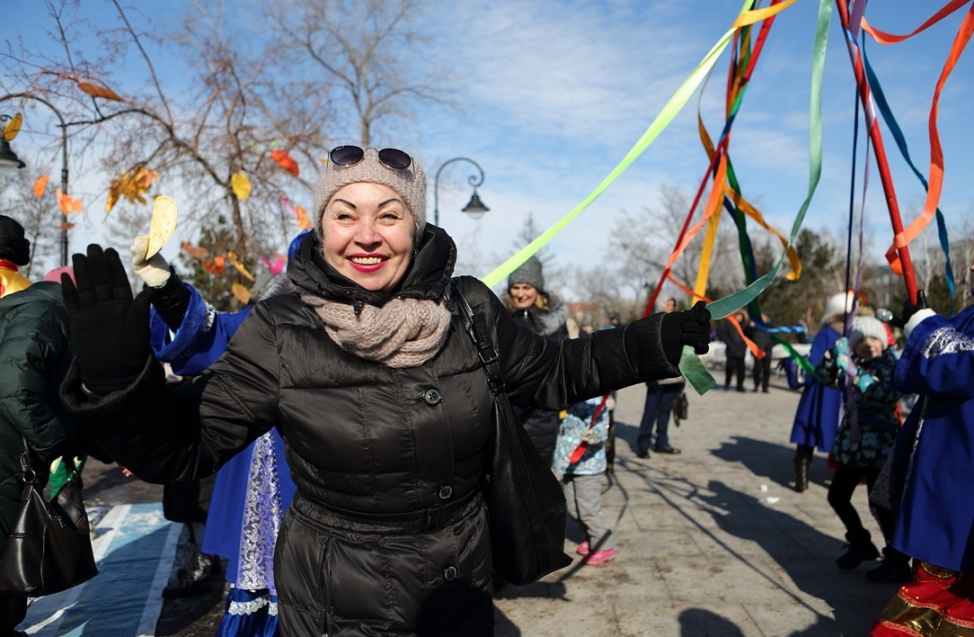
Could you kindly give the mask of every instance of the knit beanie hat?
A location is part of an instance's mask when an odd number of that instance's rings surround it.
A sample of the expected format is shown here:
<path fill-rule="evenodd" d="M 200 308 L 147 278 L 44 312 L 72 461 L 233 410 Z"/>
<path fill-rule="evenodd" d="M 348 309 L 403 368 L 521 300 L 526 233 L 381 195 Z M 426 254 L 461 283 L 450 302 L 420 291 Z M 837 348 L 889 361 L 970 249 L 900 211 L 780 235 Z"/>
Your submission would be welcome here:
<path fill-rule="evenodd" d="M 522 283 L 530 285 L 539 291 L 544 291 L 544 278 L 542 268 L 542 264 L 536 257 L 532 256 L 519 267 L 510 274 L 508 280 L 508 290 L 516 284 Z"/>
<path fill-rule="evenodd" d="M 377 149 L 367 148 L 361 161 L 351 165 L 338 165 L 328 160 L 317 182 L 314 199 L 314 213 L 316 222 L 316 232 L 321 235 L 321 219 L 324 208 L 337 191 L 348 184 L 359 182 L 377 183 L 390 187 L 400 196 L 414 217 L 418 236 L 423 233 L 426 221 L 426 178 L 422 168 L 415 158 L 411 158 L 410 166 L 403 169 L 390 168 L 379 161 Z"/>
<path fill-rule="evenodd" d="M 854 348 L 859 341 L 866 337 L 874 337 L 882 343 L 882 349 L 885 350 L 888 345 L 888 335 L 884 324 L 876 318 L 867 316 L 856 316 L 853 320 L 852 326 L 849 335 L 849 345 Z"/>
<path fill-rule="evenodd" d="M 15 220 L 5 215 L 0 215 L 0 258 L 9 260 L 18 266 L 26 266 L 30 260 L 30 243 L 25 237 L 25 231 L 22 225 Z"/>

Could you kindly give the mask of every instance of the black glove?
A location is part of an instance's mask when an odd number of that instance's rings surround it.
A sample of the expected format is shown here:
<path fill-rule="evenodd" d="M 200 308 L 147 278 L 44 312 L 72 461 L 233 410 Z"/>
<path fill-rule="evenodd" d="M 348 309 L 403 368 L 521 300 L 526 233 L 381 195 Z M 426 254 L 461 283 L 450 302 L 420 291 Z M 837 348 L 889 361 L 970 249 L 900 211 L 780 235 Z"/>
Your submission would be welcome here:
<path fill-rule="evenodd" d="M 112 247 L 104 251 L 98 244 L 88 245 L 87 255 L 73 254 L 73 264 L 76 284 L 66 274 L 62 274 L 63 295 L 71 324 L 72 344 L 80 365 L 82 381 L 88 390 L 103 395 L 125 387 L 138 377 L 151 353 L 149 342 L 149 307 L 152 291 L 146 289 L 134 299 L 126 272 L 118 253 Z"/>
<path fill-rule="evenodd" d="M 906 324 L 915 313 L 920 310 L 929 308 L 925 294 L 922 290 L 918 290 L 916 303 L 914 303 L 910 300 L 909 296 L 904 300 L 903 309 L 901 314 L 899 327 L 905 326 Z"/>
<path fill-rule="evenodd" d="M 703 301 L 699 301 L 689 310 L 672 312 L 663 316 L 661 328 L 661 339 L 664 352 L 667 358 L 672 364 L 677 365 L 680 361 L 683 345 L 691 345 L 697 354 L 705 354 L 709 351 L 711 314 Z"/>

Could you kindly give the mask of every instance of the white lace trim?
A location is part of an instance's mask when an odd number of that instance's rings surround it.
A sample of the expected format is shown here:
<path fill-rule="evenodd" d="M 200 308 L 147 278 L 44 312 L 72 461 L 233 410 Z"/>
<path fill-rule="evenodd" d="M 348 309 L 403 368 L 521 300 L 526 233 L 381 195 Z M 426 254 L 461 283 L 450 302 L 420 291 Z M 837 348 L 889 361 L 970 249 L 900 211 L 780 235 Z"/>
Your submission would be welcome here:
<path fill-rule="evenodd" d="M 276 604 L 271 604 L 266 596 L 247 602 L 243 602 L 231 601 L 227 613 L 230 615 L 250 615 L 258 612 L 270 605 L 274 606 L 272 614 L 277 615 Z"/>

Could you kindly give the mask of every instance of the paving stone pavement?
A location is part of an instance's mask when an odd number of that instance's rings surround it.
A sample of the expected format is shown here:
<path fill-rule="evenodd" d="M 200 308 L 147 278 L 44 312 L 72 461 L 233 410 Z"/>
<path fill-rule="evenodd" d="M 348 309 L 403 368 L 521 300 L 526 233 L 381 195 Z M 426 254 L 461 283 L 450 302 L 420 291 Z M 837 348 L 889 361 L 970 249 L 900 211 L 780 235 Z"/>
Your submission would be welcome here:
<path fill-rule="evenodd" d="M 633 449 L 645 395 L 644 385 L 619 391 L 616 411 L 617 435 L 615 472 L 603 481 L 603 507 L 615 531 L 618 543 L 616 560 L 601 567 L 582 566 L 577 555 L 573 565 L 527 587 L 512 587 L 497 594 L 496 606 L 497 637 L 543 636 L 806 637 L 864 636 L 897 586 L 872 584 L 864 575 L 879 562 L 867 563 L 852 571 L 840 571 L 833 562 L 843 551 L 843 527 L 825 499 L 830 476 L 824 454 L 817 454 L 811 466 L 809 491 L 799 494 L 791 489 L 794 447 L 788 441 L 799 394 L 776 379 L 769 394 L 711 391 L 703 396 L 689 395 L 689 419 L 678 428 L 670 425 L 670 441 L 683 454 L 639 459 Z M 881 538 L 861 485 L 853 500 L 873 538 Z M 571 519 L 565 549 L 572 554 L 582 536 Z"/>

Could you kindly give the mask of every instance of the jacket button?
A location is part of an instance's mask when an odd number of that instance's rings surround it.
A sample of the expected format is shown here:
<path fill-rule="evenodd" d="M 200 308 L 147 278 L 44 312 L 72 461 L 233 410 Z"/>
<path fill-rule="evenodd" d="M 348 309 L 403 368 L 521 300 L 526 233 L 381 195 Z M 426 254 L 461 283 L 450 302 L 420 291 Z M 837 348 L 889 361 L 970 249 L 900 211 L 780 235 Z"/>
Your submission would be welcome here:
<path fill-rule="evenodd" d="M 443 486 L 439 489 L 438 496 L 441 500 L 449 500 L 452 496 L 452 487 L 448 485 Z"/>
<path fill-rule="evenodd" d="M 458 576 L 458 569 L 454 566 L 450 566 L 445 569 L 443 574 L 446 581 L 451 581 L 455 580 Z"/>
<path fill-rule="evenodd" d="M 440 392 L 435 389 L 429 389 L 424 393 L 423 398 L 425 402 L 429 405 L 433 406 L 439 404 L 442 399 Z"/>

